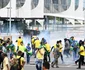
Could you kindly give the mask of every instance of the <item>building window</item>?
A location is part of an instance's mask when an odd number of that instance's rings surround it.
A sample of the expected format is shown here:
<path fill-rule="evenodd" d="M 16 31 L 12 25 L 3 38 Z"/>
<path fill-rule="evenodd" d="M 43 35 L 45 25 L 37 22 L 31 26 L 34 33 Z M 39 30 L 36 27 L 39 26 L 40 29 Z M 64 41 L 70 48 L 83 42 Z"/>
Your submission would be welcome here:
<path fill-rule="evenodd" d="M 31 2 L 31 6 L 33 10 L 38 4 L 39 0 L 32 0 Z"/>
<path fill-rule="evenodd" d="M 83 5 L 83 10 L 85 10 L 85 0 L 84 0 Z"/>
<path fill-rule="evenodd" d="M 79 4 L 79 0 L 75 0 L 75 10 L 78 8 Z"/>
<path fill-rule="evenodd" d="M 58 0 L 52 0 L 53 4 L 58 4 L 59 3 Z"/>
<path fill-rule="evenodd" d="M 8 4 L 10 0 L 0 0 L 0 8 L 4 8 L 4 7 L 8 5 L 6 4 Z"/>
<path fill-rule="evenodd" d="M 16 0 L 16 5 L 17 9 L 23 6 L 26 0 Z"/>
<path fill-rule="evenodd" d="M 62 11 L 63 11 L 67 10 L 70 6 L 71 4 L 71 0 L 61 0 L 61 2 L 60 6 L 62 6 Z"/>

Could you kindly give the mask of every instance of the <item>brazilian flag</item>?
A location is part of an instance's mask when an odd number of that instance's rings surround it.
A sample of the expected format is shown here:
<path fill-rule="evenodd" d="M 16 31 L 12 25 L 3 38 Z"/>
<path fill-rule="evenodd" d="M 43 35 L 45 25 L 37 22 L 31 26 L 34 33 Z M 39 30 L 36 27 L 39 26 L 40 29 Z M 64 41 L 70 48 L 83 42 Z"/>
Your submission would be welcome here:
<path fill-rule="evenodd" d="M 32 56 L 32 48 L 29 52 L 26 48 L 25 51 L 25 52 L 31 56 Z"/>

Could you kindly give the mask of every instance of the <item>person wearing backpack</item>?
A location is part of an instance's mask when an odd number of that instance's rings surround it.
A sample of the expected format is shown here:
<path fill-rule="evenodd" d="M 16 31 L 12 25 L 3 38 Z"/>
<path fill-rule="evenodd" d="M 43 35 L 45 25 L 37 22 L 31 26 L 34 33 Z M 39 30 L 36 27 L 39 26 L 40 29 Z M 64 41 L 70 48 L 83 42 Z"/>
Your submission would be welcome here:
<path fill-rule="evenodd" d="M 54 44 L 54 48 L 53 53 L 54 59 L 51 64 L 51 66 L 53 69 L 55 64 L 57 69 L 58 67 L 59 69 L 58 63 L 58 59 L 60 56 L 60 51 L 59 53 L 60 48 L 59 41 L 57 41 L 55 46 Z"/>
<path fill-rule="evenodd" d="M 74 62 L 78 57 L 78 53 L 77 55 L 78 49 L 78 43 L 73 36 L 71 37 L 72 41 L 71 45 L 73 48 L 73 58 Z"/>
<path fill-rule="evenodd" d="M 20 51 L 18 51 L 18 55 L 17 56 L 12 58 L 10 62 L 11 64 L 10 70 L 24 70 L 25 61 L 24 56 L 24 54 Z"/>
<path fill-rule="evenodd" d="M 25 61 L 24 57 L 24 53 L 20 51 L 19 50 L 17 58 L 18 60 L 18 66 L 19 64 L 18 69 L 19 70 L 24 70 Z"/>
<path fill-rule="evenodd" d="M 49 45 L 46 41 L 45 43 L 45 47 L 44 45 L 45 53 L 44 57 L 46 57 L 46 60 L 48 56 L 49 62 L 52 61 L 50 59 L 50 54 L 51 50 L 50 43 Z"/>
<path fill-rule="evenodd" d="M 46 60 L 44 58 L 43 65 L 43 70 L 49 70 L 50 68 L 50 63 Z"/>

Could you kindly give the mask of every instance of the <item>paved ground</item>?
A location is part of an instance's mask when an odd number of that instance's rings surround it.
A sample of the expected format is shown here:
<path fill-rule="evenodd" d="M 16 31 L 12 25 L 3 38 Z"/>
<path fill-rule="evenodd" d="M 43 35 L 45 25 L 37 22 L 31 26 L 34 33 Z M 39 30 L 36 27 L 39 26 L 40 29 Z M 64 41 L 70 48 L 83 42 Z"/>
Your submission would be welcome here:
<path fill-rule="evenodd" d="M 50 70 L 57 70 L 55 69 L 60 70 L 78 70 L 76 68 L 78 67 L 74 65 L 59 65 L 59 68 L 50 68 Z M 35 65 L 25 65 L 25 70 L 36 70 Z M 81 70 L 85 70 L 85 66 L 82 66 Z"/>
<path fill-rule="evenodd" d="M 62 64 L 60 57 L 59 60 L 59 68 L 50 68 L 50 70 L 57 70 L 55 69 L 60 70 L 78 70 L 76 68 L 79 66 L 75 65 L 74 60 L 73 62 L 72 57 L 67 58 L 64 54 L 64 63 Z M 31 60 L 30 64 L 26 64 L 25 66 L 25 70 L 29 70 L 27 69 L 32 70 L 36 70 L 35 65 L 35 60 L 32 56 L 31 59 Z M 85 70 L 85 66 L 82 66 L 81 70 Z M 52 56 L 51 59 L 52 61 Z"/>

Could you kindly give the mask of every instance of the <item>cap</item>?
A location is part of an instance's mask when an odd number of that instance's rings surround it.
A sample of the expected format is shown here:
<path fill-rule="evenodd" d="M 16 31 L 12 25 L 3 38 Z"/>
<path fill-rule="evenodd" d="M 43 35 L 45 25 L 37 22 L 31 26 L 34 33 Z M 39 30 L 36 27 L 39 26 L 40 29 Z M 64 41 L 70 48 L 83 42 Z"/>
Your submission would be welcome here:
<path fill-rule="evenodd" d="M 27 44 L 30 45 L 30 43 Z"/>

